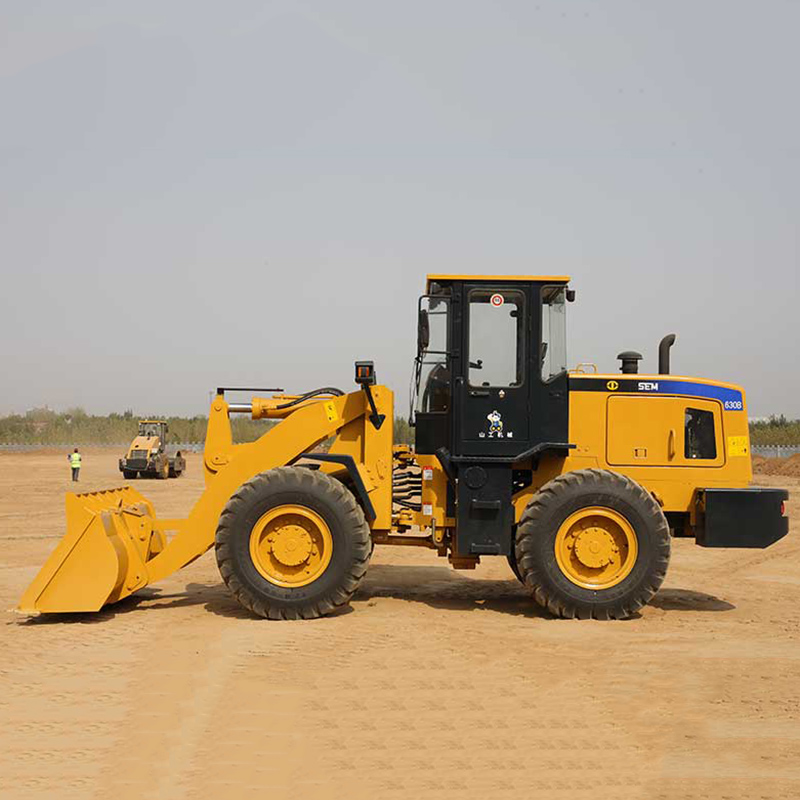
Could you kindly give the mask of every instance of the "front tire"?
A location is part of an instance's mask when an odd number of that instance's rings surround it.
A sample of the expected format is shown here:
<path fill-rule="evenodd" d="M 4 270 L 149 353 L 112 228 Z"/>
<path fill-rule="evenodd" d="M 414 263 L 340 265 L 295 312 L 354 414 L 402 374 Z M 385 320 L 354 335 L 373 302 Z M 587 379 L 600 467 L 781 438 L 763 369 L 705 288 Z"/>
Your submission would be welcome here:
<path fill-rule="evenodd" d="M 218 566 L 224 581 L 241 605 L 258 616 L 273 619 L 308 619 L 327 615 L 348 603 L 366 572 L 372 548 L 371 534 L 362 510 L 351 493 L 338 481 L 324 473 L 296 467 L 280 467 L 260 474 L 243 484 L 229 500 L 220 518 L 215 547 Z"/>
<path fill-rule="evenodd" d="M 631 616 L 653 598 L 664 580 L 670 553 L 669 527 L 660 506 L 644 488 L 626 476 L 606 470 L 589 469 L 565 473 L 543 486 L 528 504 L 517 530 L 515 551 L 518 567 L 524 583 L 538 603 L 557 616 L 568 618 L 622 619 Z"/>
<path fill-rule="evenodd" d="M 512 548 L 510 553 L 507 557 L 507 562 L 515 577 L 518 581 L 524 584 L 524 579 L 520 571 L 517 563 L 516 554 L 515 548 Z"/>

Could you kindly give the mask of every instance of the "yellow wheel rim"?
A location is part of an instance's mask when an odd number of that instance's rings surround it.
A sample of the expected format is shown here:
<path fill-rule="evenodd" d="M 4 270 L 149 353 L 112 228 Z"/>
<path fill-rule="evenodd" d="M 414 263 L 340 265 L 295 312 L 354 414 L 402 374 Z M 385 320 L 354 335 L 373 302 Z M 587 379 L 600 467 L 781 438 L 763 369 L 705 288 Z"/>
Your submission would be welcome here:
<path fill-rule="evenodd" d="M 295 588 L 305 586 L 318 579 L 328 566 L 332 557 L 333 541 L 329 527 L 319 514 L 304 506 L 289 504 L 272 508 L 258 520 L 251 531 L 249 549 L 252 562 L 260 574 L 271 583 L 282 587 Z"/>
<path fill-rule="evenodd" d="M 617 585 L 629 575 L 636 561 L 638 552 L 638 541 L 634 529 L 625 517 L 612 509 L 603 507 L 587 507 L 574 513 L 565 520 L 558 530 L 555 541 L 555 554 L 558 565 L 564 575 L 573 583 L 581 587 L 594 590 L 606 589 Z"/>

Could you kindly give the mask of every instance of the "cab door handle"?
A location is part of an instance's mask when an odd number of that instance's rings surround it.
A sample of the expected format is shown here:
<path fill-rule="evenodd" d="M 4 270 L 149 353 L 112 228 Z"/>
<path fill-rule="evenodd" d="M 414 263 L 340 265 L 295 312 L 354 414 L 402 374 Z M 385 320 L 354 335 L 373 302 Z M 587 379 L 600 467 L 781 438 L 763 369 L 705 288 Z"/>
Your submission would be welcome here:
<path fill-rule="evenodd" d="M 676 433 L 674 429 L 670 429 L 669 433 L 668 446 L 668 456 L 669 460 L 675 459 L 676 451 Z"/>
<path fill-rule="evenodd" d="M 474 397 L 482 396 L 489 396 L 490 394 L 489 390 L 482 390 L 474 389 L 470 391 L 470 395 Z"/>

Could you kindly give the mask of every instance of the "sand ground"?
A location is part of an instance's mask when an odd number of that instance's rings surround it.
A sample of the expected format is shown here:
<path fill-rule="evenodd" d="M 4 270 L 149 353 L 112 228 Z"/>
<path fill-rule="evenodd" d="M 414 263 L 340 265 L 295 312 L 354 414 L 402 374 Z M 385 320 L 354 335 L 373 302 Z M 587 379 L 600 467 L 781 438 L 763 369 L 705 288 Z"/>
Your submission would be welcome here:
<path fill-rule="evenodd" d="M 276 623 L 251 618 L 227 595 L 211 552 L 177 575 L 100 614 L 27 620 L 9 612 L 63 531 L 63 494 L 72 488 L 65 453 L 0 454 L 0 793 L 3 798 L 304 798 L 649 798 L 800 798 L 800 522 L 800 479 L 765 476 L 758 481 L 795 490 L 791 536 L 766 551 L 705 551 L 687 540 L 676 540 L 666 586 L 640 616 L 627 622 L 563 621 L 550 618 L 528 599 L 503 560 L 489 559 L 473 573 L 457 572 L 428 551 L 377 547 L 368 575 L 348 612 L 312 622 Z M 139 482 L 162 517 L 184 515 L 202 490 L 199 456 L 190 456 L 187 475 L 178 480 Z M 115 451 L 86 451 L 80 490 L 120 485 Z"/>

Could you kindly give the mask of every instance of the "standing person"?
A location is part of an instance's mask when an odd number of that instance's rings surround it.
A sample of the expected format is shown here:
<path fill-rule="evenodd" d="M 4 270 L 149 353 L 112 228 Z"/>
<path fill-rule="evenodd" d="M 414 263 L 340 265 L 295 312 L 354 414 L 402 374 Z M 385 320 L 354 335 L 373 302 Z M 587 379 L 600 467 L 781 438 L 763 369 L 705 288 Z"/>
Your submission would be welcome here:
<path fill-rule="evenodd" d="M 73 453 L 68 455 L 72 471 L 72 481 L 76 483 L 79 479 L 79 474 L 81 466 L 81 456 L 77 447 L 75 448 Z"/>

